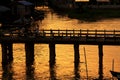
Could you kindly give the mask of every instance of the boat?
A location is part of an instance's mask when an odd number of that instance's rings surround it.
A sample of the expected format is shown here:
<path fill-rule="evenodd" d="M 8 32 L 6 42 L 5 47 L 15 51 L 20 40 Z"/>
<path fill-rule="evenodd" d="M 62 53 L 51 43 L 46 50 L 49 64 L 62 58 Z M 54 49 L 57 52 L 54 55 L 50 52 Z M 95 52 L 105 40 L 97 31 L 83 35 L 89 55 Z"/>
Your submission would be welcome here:
<path fill-rule="evenodd" d="M 110 71 L 113 77 L 115 77 L 119 80 L 120 80 L 120 72 L 115 71 L 111 71 L 110 69 Z"/>

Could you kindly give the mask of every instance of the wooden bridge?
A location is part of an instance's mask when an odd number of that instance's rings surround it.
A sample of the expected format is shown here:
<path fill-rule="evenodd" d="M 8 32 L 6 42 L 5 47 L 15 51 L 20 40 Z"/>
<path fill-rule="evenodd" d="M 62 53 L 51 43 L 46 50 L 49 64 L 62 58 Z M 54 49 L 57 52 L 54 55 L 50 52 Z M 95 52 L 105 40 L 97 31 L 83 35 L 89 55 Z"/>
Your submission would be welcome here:
<path fill-rule="evenodd" d="M 96 45 L 100 44 L 107 45 L 120 45 L 120 30 L 37 30 L 33 31 L 29 31 L 25 32 L 21 31 L 1 31 L 0 34 L 0 36 L 1 34 L 0 39 L 1 44 L 2 42 L 6 42 L 19 43 L 31 42 L 36 43 L 46 43 L 50 44 L 48 43 L 63 44 L 72 44 L 76 43 L 81 44 L 89 44 Z"/>
<path fill-rule="evenodd" d="M 2 64 L 5 65 L 12 61 L 13 61 L 13 43 L 21 43 L 25 44 L 26 60 L 26 66 L 33 65 L 34 61 L 34 44 L 39 44 L 43 43 L 45 44 L 49 44 L 49 52 L 50 50 L 49 60 L 50 64 L 54 64 L 55 62 L 55 58 L 56 54 L 55 49 L 55 44 L 73 44 L 74 46 L 74 58 L 75 66 L 78 66 L 80 61 L 80 55 L 79 47 L 81 44 L 84 45 L 98 45 L 99 65 L 99 80 L 102 80 L 103 76 L 103 45 L 120 45 L 120 30 L 54 30 L 50 29 L 52 30 L 41 30 L 23 31 L 19 30 L 15 31 L 0 31 L 0 40 L 2 51 Z"/>

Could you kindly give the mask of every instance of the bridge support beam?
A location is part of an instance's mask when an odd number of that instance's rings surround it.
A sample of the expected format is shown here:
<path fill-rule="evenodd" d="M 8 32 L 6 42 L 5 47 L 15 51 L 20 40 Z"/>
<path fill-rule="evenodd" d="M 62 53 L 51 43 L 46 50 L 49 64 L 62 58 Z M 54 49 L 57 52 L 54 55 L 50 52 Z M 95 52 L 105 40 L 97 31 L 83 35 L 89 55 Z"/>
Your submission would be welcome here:
<path fill-rule="evenodd" d="M 26 66 L 33 65 L 34 63 L 34 43 L 30 42 L 26 43 L 25 42 L 25 46 L 26 58 Z"/>
<path fill-rule="evenodd" d="M 80 59 L 79 50 L 79 44 L 75 43 L 74 46 L 74 73 L 76 78 L 79 79 L 80 79 L 79 70 L 79 69 L 80 63 L 79 65 L 80 60 L 79 57 Z"/>
<path fill-rule="evenodd" d="M 98 45 L 99 51 L 99 80 L 102 80 L 103 78 L 103 45 Z"/>
<path fill-rule="evenodd" d="M 79 62 L 80 55 L 79 54 L 79 44 L 75 43 L 74 46 L 74 63 L 77 65 Z"/>
<path fill-rule="evenodd" d="M 50 60 L 49 59 L 50 64 L 54 64 L 55 62 L 55 55 L 56 57 L 55 48 L 55 44 L 54 43 L 50 43 L 49 46 L 49 52 L 50 50 L 49 54 L 50 53 L 49 58 Z"/>
<path fill-rule="evenodd" d="M 13 61 L 13 44 L 11 43 L 3 43 L 1 44 L 2 50 L 2 65 L 6 65 L 11 62 Z"/>

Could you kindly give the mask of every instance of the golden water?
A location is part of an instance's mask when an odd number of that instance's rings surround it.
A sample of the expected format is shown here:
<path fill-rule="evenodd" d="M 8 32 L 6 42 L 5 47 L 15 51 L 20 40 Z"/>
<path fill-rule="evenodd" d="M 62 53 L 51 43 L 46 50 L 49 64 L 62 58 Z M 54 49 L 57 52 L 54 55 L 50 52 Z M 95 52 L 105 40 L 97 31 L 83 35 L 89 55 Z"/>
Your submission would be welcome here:
<path fill-rule="evenodd" d="M 75 80 L 75 75 L 76 75 L 75 71 L 74 62 L 74 49 L 72 43 L 71 45 L 63 44 L 56 44 L 56 63 L 54 68 L 50 68 L 49 65 L 49 48 L 48 44 L 35 44 L 35 59 L 32 71 L 34 72 L 30 75 L 26 75 L 25 56 L 24 44 L 14 44 L 13 46 L 13 50 L 14 60 L 12 65 L 11 68 L 6 71 L 6 73 L 3 73 L 2 67 L 1 63 L 0 66 L 0 79 L 7 80 L 55 80 L 52 78 L 55 78 L 59 80 Z M 110 19 L 102 20 L 95 22 L 86 22 L 75 19 L 70 19 L 66 16 L 63 17 L 56 14 L 48 11 L 45 18 L 41 23 L 39 20 L 38 24 L 39 22 L 40 29 L 94 29 L 104 29 L 111 30 L 116 29 L 116 30 L 120 29 L 120 19 Z M 85 80 L 86 76 L 86 70 L 84 56 L 84 48 L 83 50 L 84 46 L 86 50 L 87 63 L 88 67 L 88 75 L 90 80 L 92 80 L 99 77 L 98 70 L 99 70 L 99 66 L 98 59 L 99 61 L 98 52 L 98 46 L 96 45 L 81 45 L 79 46 L 80 52 L 80 65 L 77 70 L 78 74 L 81 78 L 80 80 Z M 114 70 L 116 71 L 120 71 L 120 46 L 115 46 L 111 45 L 111 46 L 104 45 L 103 48 L 103 54 L 104 52 L 103 59 L 103 76 L 108 80 L 110 80 L 111 76 L 110 72 L 108 71 L 112 69 L 112 62 L 113 58 L 115 62 L 114 65 Z M 2 59 L 0 59 L 0 62 L 1 62 Z M 1 53 L 0 55 L 1 58 Z M 1 52 L 1 48 L 0 51 Z"/>

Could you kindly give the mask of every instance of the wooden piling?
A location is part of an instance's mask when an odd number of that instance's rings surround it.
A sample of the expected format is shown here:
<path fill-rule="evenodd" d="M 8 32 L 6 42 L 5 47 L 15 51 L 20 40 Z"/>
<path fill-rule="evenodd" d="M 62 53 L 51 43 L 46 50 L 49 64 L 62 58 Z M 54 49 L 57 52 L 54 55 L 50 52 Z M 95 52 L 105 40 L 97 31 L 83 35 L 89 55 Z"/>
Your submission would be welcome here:
<path fill-rule="evenodd" d="M 1 43 L 2 51 L 2 65 L 5 65 L 11 62 L 12 60 L 13 62 L 13 44 L 11 43 Z"/>
<path fill-rule="evenodd" d="M 74 46 L 74 61 L 75 63 L 79 63 L 79 57 L 80 59 L 79 50 L 79 44 L 75 43 Z"/>
<path fill-rule="evenodd" d="M 34 66 L 30 65 L 28 66 L 26 66 L 26 80 L 35 80 L 34 71 L 35 70 Z"/>
<path fill-rule="evenodd" d="M 74 46 L 74 70 L 75 78 L 80 79 L 79 68 L 79 60 L 80 62 L 79 57 L 80 59 L 79 51 L 79 44 L 75 43 Z"/>
<path fill-rule="evenodd" d="M 26 66 L 33 65 L 34 63 L 34 43 L 30 42 L 26 43 L 25 42 L 25 46 L 26 58 Z"/>
<path fill-rule="evenodd" d="M 56 64 L 49 64 L 49 68 L 50 76 L 50 80 L 57 80 L 56 75 L 56 66 L 55 68 Z"/>
<path fill-rule="evenodd" d="M 98 45 L 99 51 L 99 80 L 102 80 L 103 78 L 103 45 Z"/>
<path fill-rule="evenodd" d="M 56 57 L 55 48 L 55 44 L 54 43 L 50 43 L 49 46 L 49 52 L 50 50 L 49 54 L 50 53 L 49 58 L 50 60 L 49 59 L 50 64 L 54 64 L 55 62 L 55 55 Z"/>
<path fill-rule="evenodd" d="M 80 64 L 78 63 L 74 63 L 74 71 L 75 79 L 80 79 L 80 69 L 79 71 Z"/>
<path fill-rule="evenodd" d="M 8 45 L 8 53 L 9 59 L 8 59 L 10 62 L 13 61 L 13 45 L 14 44 L 10 43 Z"/>

